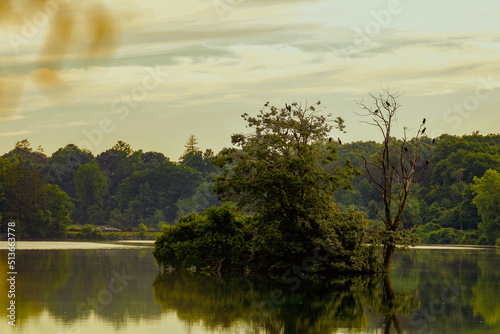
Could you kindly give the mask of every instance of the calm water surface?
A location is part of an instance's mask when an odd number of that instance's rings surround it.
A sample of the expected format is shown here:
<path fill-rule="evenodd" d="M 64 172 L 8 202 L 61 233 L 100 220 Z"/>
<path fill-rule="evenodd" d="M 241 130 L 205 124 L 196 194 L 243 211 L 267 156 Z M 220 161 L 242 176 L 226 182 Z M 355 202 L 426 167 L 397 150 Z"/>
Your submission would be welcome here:
<path fill-rule="evenodd" d="M 390 280 L 370 279 L 342 279 L 316 284 L 307 283 L 297 278 L 287 283 L 273 283 L 254 278 L 232 278 L 202 277 L 187 271 L 160 275 L 149 244 L 44 243 L 18 243 L 16 287 L 16 328 L 7 324 L 8 291 L 6 243 L 0 241 L 0 333 L 107 333 L 354 333 L 500 333 L 500 249 L 420 249 L 418 254 L 398 254 L 394 261 Z"/>

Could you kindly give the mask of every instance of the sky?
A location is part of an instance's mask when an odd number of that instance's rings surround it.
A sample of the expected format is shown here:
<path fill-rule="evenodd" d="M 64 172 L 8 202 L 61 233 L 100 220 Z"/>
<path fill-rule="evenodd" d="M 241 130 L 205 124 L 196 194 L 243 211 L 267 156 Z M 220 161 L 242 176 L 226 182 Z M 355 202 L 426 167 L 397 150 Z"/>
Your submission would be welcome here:
<path fill-rule="evenodd" d="M 377 95 L 387 89 L 393 93 L 401 93 L 399 115 L 394 135 L 402 135 L 404 126 L 415 131 L 425 116 L 429 136 L 470 134 L 474 131 L 486 134 L 499 132 L 500 118 L 497 108 L 500 103 L 500 7 L 499 1 L 361 0 L 346 1 L 330 0 L 186 0 L 182 1 L 164 0 L 3 0 L 0 9 L 0 154 L 10 151 L 17 141 L 28 138 L 33 148 L 41 146 L 48 155 L 70 143 L 98 154 L 110 148 L 119 140 L 129 143 L 134 150 L 162 152 L 172 160 L 180 158 L 189 135 L 195 135 L 202 150 L 210 148 L 216 152 L 231 145 L 230 136 L 234 133 L 250 133 L 241 117 L 243 113 L 256 114 L 266 102 L 281 107 L 286 103 L 310 104 L 320 100 L 328 113 L 345 119 L 347 134 L 332 130 L 332 138 L 340 137 L 342 141 L 381 140 L 377 130 L 362 122 L 356 102 L 371 103 L 370 93 Z"/>

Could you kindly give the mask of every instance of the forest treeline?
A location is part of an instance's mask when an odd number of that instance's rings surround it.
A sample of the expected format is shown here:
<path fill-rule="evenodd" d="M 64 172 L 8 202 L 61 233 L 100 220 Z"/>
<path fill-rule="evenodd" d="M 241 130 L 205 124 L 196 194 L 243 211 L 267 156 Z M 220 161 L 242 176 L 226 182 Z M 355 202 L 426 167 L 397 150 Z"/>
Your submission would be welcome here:
<path fill-rule="evenodd" d="M 194 135 L 186 142 L 184 154 L 175 162 L 161 153 L 134 150 L 127 143 L 120 141 L 112 147 L 96 156 L 91 152 L 70 144 L 47 156 L 41 147 L 33 149 L 27 139 L 17 142 L 14 148 L 0 158 L 0 199 L 1 231 L 5 233 L 7 221 L 16 221 L 20 237 L 37 239 L 52 238 L 64 238 L 69 225 L 101 225 L 131 230 L 145 225 L 152 230 L 161 230 L 164 225 L 175 225 L 180 217 L 193 212 L 201 213 L 205 208 L 221 205 L 212 189 L 212 177 L 222 174 L 222 170 L 211 164 L 215 154 L 211 149 L 201 150 Z M 500 235 L 500 135 L 474 135 L 457 136 L 443 135 L 434 139 L 424 138 L 422 158 L 425 163 L 411 194 L 402 219 L 404 228 L 410 229 L 420 237 L 423 243 L 495 244 Z M 363 212 L 376 224 L 375 207 L 381 206 L 379 194 L 370 186 L 368 177 L 364 174 L 353 179 L 353 190 L 337 189 L 334 200 L 340 210 L 351 208 Z M 359 171 L 364 172 L 364 164 L 360 156 L 370 156 L 379 150 L 381 143 L 369 141 L 343 144 L 335 143 L 339 160 L 331 163 L 340 165 L 348 159 Z"/>

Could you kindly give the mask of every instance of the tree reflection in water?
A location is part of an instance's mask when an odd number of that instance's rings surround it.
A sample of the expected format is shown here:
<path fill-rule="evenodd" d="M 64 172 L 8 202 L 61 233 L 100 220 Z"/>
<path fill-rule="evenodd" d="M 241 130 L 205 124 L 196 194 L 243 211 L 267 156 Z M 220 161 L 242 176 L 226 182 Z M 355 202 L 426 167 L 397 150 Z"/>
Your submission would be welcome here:
<path fill-rule="evenodd" d="M 184 272 L 160 273 L 153 282 L 154 300 L 161 305 L 163 312 L 175 311 L 179 319 L 191 325 L 198 325 L 201 321 L 208 330 L 236 333 L 331 333 L 340 328 L 357 329 L 370 328 L 374 329 L 384 327 L 384 332 L 389 334 L 393 328 L 396 333 L 403 333 L 397 317 L 401 315 L 407 316 L 419 306 L 415 296 L 417 292 L 409 293 L 398 293 L 393 291 L 390 277 L 342 278 L 326 281 L 304 282 L 293 292 L 291 286 L 279 282 L 263 280 L 256 277 L 235 278 L 231 277 L 220 279 Z"/>

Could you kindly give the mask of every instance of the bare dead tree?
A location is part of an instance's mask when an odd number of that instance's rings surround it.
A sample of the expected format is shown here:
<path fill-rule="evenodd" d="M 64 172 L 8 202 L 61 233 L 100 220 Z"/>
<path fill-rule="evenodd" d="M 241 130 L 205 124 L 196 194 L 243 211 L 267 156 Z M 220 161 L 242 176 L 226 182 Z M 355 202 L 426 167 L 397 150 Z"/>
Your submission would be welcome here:
<path fill-rule="evenodd" d="M 397 246 L 409 246 L 415 243 L 414 239 L 404 237 L 403 233 L 398 233 L 401 223 L 401 218 L 412 187 L 428 161 L 422 163 L 420 157 L 422 145 L 421 138 L 425 133 L 425 118 L 419 126 L 416 134 L 412 139 L 408 139 L 408 128 L 404 126 L 402 138 L 399 140 L 392 136 L 393 127 L 397 120 L 397 112 L 401 105 L 397 100 L 402 94 L 391 94 L 388 89 L 377 96 L 370 94 L 374 102 L 369 106 L 362 101 L 356 103 L 362 112 L 356 113 L 361 116 L 371 118 L 371 120 L 363 122 L 380 129 L 383 139 L 379 154 L 372 157 L 366 157 L 356 152 L 355 153 L 362 158 L 369 181 L 372 187 L 380 194 L 383 205 L 382 211 L 378 204 L 375 209 L 377 216 L 383 221 L 385 228 L 382 244 L 384 245 L 384 269 L 389 270 L 393 256 Z"/>

